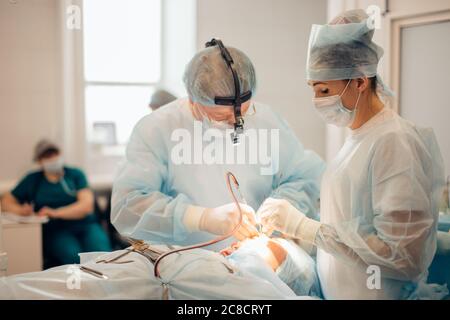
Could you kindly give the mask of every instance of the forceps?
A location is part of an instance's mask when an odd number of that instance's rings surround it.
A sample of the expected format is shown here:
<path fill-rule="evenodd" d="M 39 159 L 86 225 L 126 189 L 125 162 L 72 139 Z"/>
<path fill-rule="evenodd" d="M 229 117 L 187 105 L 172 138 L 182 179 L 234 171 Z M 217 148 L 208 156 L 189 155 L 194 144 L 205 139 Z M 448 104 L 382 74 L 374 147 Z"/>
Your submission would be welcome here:
<path fill-rule="evenodd" d="M 135 251 L 134 247 L 133 249 L 125 249 L 127 250 L 123 253 L 113 258 L 108 260 L 104 259 L 95 262 L 98 263 L 112 263 L 121 264 L 133 262 L 133 260 L 130 260 L 118 262 L 117 260 L 118 260 L 131 252 Z"/>
<path fill-rule="evenodd" d="M 256 222 L 255 227 L 259 235 L 261 235 L 263 232 L 263 226 L 262 226 L 260 217 L 255 212 Z M 239 184 L 235 184 L 237 185 L 235 186 L 242 203 L 248 205 L 248 204 L 245 198 L 242 194 L 240 189 Z"/>
<path fill-rule="evenodd" d="M 154 262 L 163 252 L 151 247 L 146 243 L 142 240 L 139 240 L 131 238 L 125 238 L 132 246 L 132 248 L 128 248 L 125 252 L 113 258 L 108 260 L 104 259 L 98 261 L 95 263 L 111 263 L 122 264 L 134 262 L 134 260 L 120 261 L 122 262 L 116 261 L 132 252 L 140 253 L 149 259 Z"/>

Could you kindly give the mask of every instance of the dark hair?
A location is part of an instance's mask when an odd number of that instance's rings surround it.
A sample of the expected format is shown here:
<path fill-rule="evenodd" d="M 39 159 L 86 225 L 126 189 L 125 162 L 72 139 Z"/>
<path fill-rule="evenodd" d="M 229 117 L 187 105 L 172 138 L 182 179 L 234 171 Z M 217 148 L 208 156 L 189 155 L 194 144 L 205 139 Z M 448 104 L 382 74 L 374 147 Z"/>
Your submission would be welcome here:
<path fill-rule="evenodd" d="M 40 154 L 37 158 L 38 162 L 39 161 L 43 159 L 51 157 L 60 153 L 59 149 L 55 148 L 49 148 Z"/>
<path fill-rule="evenodd" d="M 377 90 L 378 83 L 377 78 L 376 76 L 370 78 L 368 79 L 372 81 L 371 82 L 370 86 L 372 90 L 372 91 L 376 92 Z"/>
<path fill-rule="evenodd" d="M 341 69 L 346 69 L 346 71 L 339 72 L 340 75 L 344 77 L 353 78 L 360 76 L 362 72 L 359 67 L 366 68 L 369 66 L 377 65 L 380 58 L 380 54 L 377 49 L 367 45 L 367 42 L 355 41 L 351 41 L 351 42 L 312 47 L 309 59 L 311 66 L 318 71 L 325 69 L 333 69 L 329 71 Z M 367 41 L 371 42 L 368 38 Z"/>

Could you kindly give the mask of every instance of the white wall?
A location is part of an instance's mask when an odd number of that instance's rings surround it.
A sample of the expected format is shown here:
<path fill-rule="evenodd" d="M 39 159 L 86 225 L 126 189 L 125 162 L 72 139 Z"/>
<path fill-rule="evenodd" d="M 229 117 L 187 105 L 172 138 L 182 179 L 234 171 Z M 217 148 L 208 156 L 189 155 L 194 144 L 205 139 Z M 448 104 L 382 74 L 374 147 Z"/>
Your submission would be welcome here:
<path fill-rule="evenodd" d="M 450 53 L 450 41 L 442 41 L 450 34 L 450 22 L 445 22 L 405 28 L 402 32 L 401 63 L 401 86 L 399 111 L 402 116 L 421 126 L 433 128 L 441 150 L 447 174 L 450 174 L 450 144 L 449 139 L 450 105 L 447 95 L 441 94 L 448 90 L 450 63 L 449 59 Z M 417 61 L 427 61 L 419 65 Z M 429 58 L 432 51 L 433 59 Z"/>
<path fill-rule="evenodd" d="M 29 0 L 19 1 L 15 4 L 8 1 L 0 1 L 0 41 L 2 49 L 0 51 L 0 175 L 0 181 L 15 179 L 30 168 L 33 147 L 38 140 L 43 137 L 56 138 L 61 135 L 60 117 L 61 105 L 61 94 L 59 60 L 59 48 L 57 0 Z"/>
<path fill-rule="evenodd" d="M 162 0 L 163 23 L 162 28 L 162 77 L 160 83 L 161 88 L 165 89 L 177 96 L 185 96 L 186 93 L 182 79 L 185 66 L 196 52 L 195 42 L 196 30 L 196 0 Z M 111 184 L 119 163 L 123 160 L 123 154 L 119 153 L 114 155 L 105 155 L 92 147 L 87 152 L 84 166 L 93 183 L 97 185 Z"/>
<path fill-rule="evenodd" d="M 186 95 L 186 91 L 182 79 L 185 67 L 189 61 L 196 52 L 196 0 L 163 0 L 164 25 L 163 26 L 163 76 L 162 83 L 165 88 L 177 96 L 182 96 Z"/>
<path fill-rule="evenodd" d="M 199 50 L 204 47 L 204 43 L 214 37 L 221 38 L 225 44 L 239 48 L 247 54 L 255 65 L 258 81 L 258 88 L 256 100 L 270 105 L 281 113 L 288 121 L 306 148 L 313 149 L 324 158 L 325 152 L 325 126 L 314 110 L 311 103 L 312 91 L 306 84 L 305 77 L 305 65 L 310 28 L 312 23 L 324 23 L 326 20 L 327 4 L 326 0 L 226 0 L 197 0 L 197 45 Z"/>

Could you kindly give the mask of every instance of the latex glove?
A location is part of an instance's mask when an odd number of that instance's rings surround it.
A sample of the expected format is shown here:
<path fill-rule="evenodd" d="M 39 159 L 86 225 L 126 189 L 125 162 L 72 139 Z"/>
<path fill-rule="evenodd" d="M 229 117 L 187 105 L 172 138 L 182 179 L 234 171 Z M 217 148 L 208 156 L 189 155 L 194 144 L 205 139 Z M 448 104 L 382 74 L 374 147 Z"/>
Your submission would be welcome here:
<path fill-rule="evenodd" d="M 292 238 L 300 239 L 308 243 L 314 243 L 317 232 L 320 227 L 321 223 L 309 218 L 292 205 L 289 201 L 282 199 L 267 198 L 263 203 L 259 209 L 257 214 L 260 218 L 266 234 L 271 234 L 274 229 L 285 234 Z"/>
<path fill-rule="evenodd" d="M 183 221 L 189 232 L 198 231 L 204 231 L 218 235 L 224 235 L 230 233 L 239 222 L 239 211 L 237 207 L 234 203 L 224 205 L 214 208 L 206 208 L 193 206 L 189 206 L 185 214 Z M 233 235 L 239 240 L 253 237 L 258 235 L 258 232 L 255 226 L 256 222 L 254 209 L 249 206 L 241 203 L 240 206 L 243 212 L 243 219 L 241 225 Z"/>

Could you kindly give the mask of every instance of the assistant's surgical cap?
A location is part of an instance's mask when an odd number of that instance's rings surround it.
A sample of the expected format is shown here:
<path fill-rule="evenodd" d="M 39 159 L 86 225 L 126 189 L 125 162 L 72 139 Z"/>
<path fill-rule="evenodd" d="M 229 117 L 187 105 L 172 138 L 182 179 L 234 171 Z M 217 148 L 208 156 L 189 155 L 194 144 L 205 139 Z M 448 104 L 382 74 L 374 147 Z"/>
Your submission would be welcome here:
<path fill-rule="evenodd" d="M 332 20 L 329 24 L 323 25 L 313 25 L 311 31 L 309 42 L 307 64 L 307 80 L 316 80 L 320 81 L 353 79 L 363 77 L 377 77 L 378 88 L 383 94 L 392 95 L 392 92 L 383 83 L 377 72 L 378 63 L 383 54 L 383 49 L 372 41 L 374 33 L 374 21 L 362 10 L 351 10 L 343 13 Z"/>
<path fill-rule="evenodd" d="M 221 55 L 219 48 L 215 46 L 204 49 L 197 53 L 191 60 L 186 67 L 183 80 L 190 99 L 195 102 L 205 106 L 215 106 L 214 99 L 216 96 L 225 97 L 235 97 L 234 86 L 232 73 Z M 234 62 L 234 67 L 237 73 L 240 83 L 240 91 L 241 96 L 244 92 L 251 91 L 254 95 L 256 88 L 256 78 L 254 66 L 246 54 L 239 50 L 228 46 L 227 48 L 231 55 Z"/>

